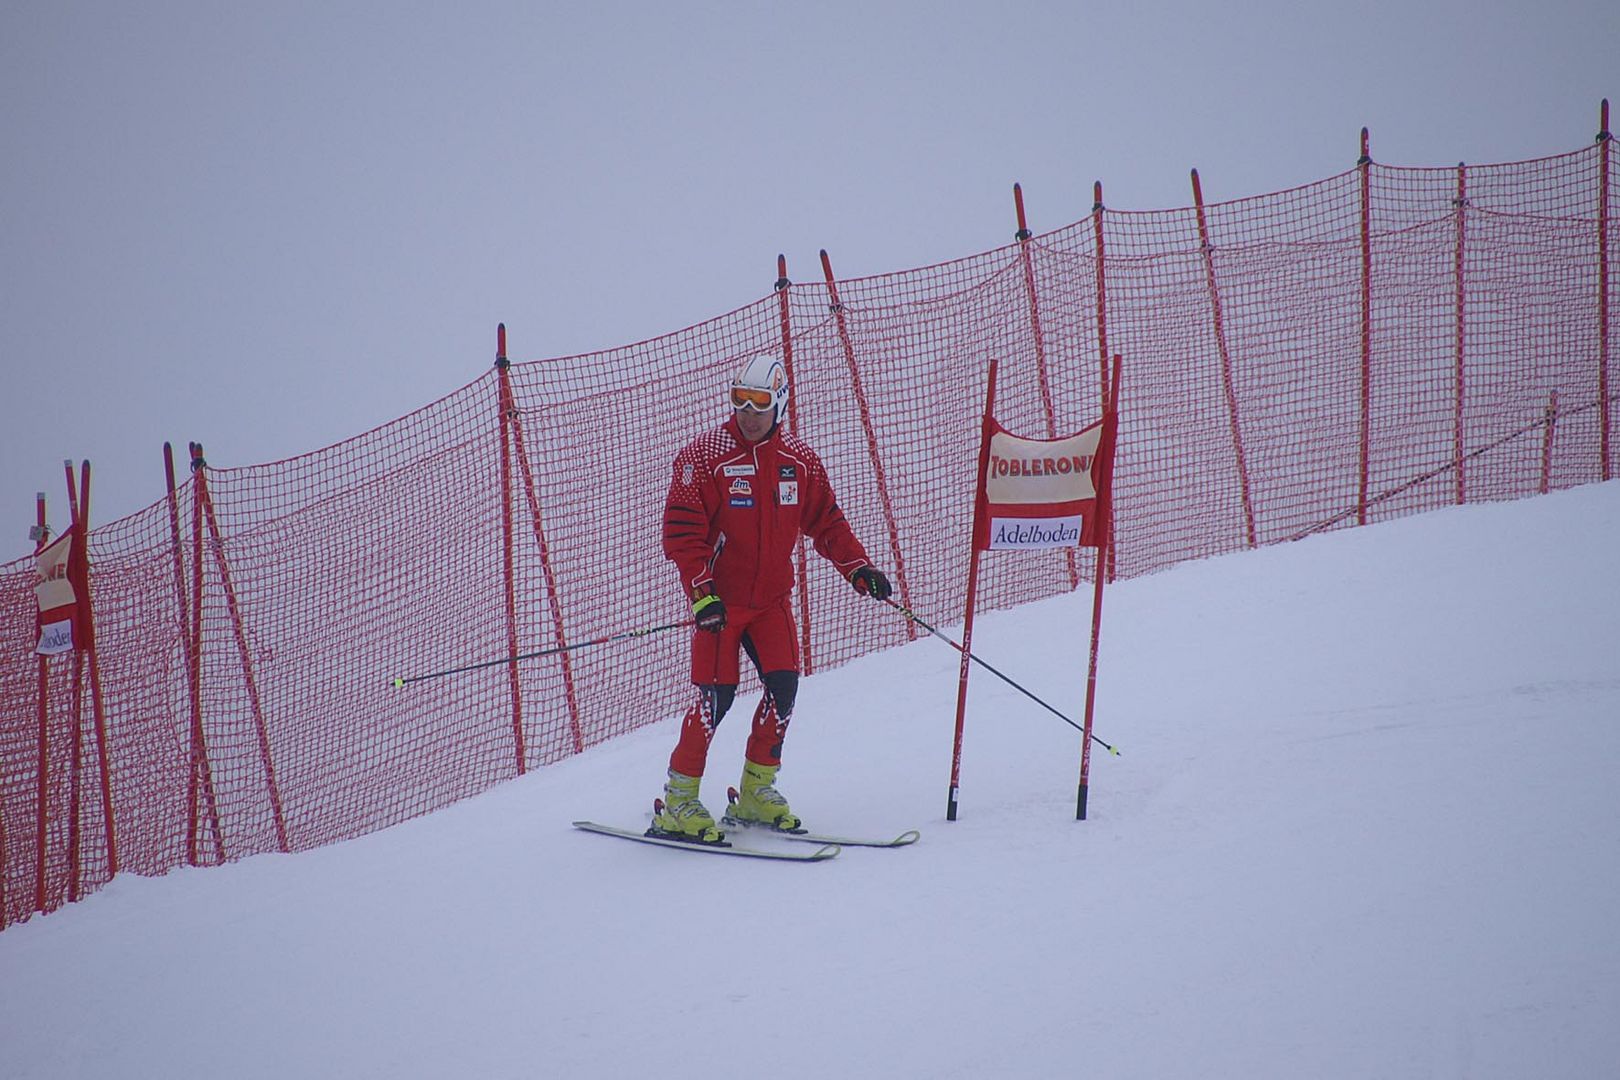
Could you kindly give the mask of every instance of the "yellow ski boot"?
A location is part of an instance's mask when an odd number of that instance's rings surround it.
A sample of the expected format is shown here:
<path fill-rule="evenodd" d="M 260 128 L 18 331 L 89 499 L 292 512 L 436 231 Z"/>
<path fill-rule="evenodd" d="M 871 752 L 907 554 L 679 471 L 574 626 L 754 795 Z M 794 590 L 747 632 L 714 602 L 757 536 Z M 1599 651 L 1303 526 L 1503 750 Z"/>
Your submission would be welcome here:
<path fill-rule="evenodd" d="M 715 844 L 723 841 L 723 834 L 716 826 L 715 820 L 699 799 L 700 779 L 669 770 L 662 800 L 655 800 L 655 818 L 647 834 L 706 844 Z"/>
<path fill-rule="evenodd" d="M 743 825 L 763 826 L 781 832 L 804 832 L 800 818 L 792 812 L 786 799 L 773 785 L 780 766 L 768 766 L 745 760 L 740 791 L 733 789 L 727 794 L 732 796 L 725 820 Z"/>

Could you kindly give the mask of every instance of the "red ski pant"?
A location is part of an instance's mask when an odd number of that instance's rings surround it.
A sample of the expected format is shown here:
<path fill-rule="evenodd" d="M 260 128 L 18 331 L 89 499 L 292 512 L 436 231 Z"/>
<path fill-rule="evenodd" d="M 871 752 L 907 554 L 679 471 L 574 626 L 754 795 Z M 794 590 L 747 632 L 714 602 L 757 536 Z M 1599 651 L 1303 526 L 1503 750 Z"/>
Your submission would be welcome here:
<path fill-rule="evenodd" d="M 719 631 L 694 630 L 692 641 L 692 681 L 699 689 L 698 699 L 684 717 L 677 746 L 670 759 L 671 770 L 701 778 L 714 732 L 731 703 L 740 678 L 739 650 L 747 651 L 767 687 L 755 712 L 744 755 L 750 761 L 767 766 L 778 766 L 796 692 L 799 665 L 796 627 L 786 597 L 763 609 L 727 608 L 727 624 Z"/>

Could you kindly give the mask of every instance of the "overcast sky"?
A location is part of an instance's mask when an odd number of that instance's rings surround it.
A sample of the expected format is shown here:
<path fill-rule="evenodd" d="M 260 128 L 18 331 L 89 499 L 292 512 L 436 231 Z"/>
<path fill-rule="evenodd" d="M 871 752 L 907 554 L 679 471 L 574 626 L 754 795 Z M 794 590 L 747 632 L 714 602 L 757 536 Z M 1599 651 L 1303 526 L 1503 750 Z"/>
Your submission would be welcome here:
<path fill-rule="evenodd" d="M 0 559 L 27 553 L 35 490 L 47 491 L 53 525 L 65 524 L 62 459 L 93 460 L 96 519 L 105 523 L 162 497 L 161 443 L 205 442 L 212 465 L 246 465 L 314 450 L 406 413 L 479 376 L 492 362 L 496 322 L 507 322 L 514 361 L 570 354 L 653 337 L 741 306 L 771 290 L 779 251 L 796 280 L 819 280 L 818 248 L 827 247 L 842 278 L 920 266 L 1006 244 L 1014 231 L 1011 185 L 1019 180 L 1037 233 L 1083 218 L 1098 178 L 1111 208 L 1156 209 L 1189 204 L 1188 168 L 1198 166 L 1209 201 L 1249 196 L 1322 178 L 1353 166 L 1365 124 L 1376 161 L 1410 166 L 1507 161 L 1571 151 L 1593 140 L 1601 97 L 1620 100 L 1620 5 L 1611 0 L 1059 4 L 733 3 L 89 3 L 0 1 Z"/>

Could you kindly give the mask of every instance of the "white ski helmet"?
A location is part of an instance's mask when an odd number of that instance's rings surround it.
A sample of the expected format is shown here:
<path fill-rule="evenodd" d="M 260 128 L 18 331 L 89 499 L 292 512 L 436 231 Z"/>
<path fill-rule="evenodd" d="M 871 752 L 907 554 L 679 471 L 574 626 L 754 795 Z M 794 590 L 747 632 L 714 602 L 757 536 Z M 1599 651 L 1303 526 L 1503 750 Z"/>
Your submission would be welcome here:
<path fill-rule="evenodd" d="M 775 423 L 780 423 L 784 417 L 788 399 L 789 389 L 784 365 L 770 354 L 760 354 L 749 359 L 733 379 L 728 400 L 733 409 L 744 409 L 756 412 L 773 411 Z"/>

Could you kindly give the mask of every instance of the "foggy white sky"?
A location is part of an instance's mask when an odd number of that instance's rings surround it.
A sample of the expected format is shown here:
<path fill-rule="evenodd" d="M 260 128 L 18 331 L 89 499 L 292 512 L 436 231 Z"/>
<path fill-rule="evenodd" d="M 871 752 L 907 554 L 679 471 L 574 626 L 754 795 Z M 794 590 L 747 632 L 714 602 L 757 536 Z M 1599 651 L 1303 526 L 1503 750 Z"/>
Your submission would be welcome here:
<path fill-rule="evenodd" d="M 643 339 L 714 316 L 769 292 L 781 251 L 795 280 L 817 280 L 822 246 L 843 278 L 892 271 L 981 251 L 1012 239 L 1011 183 L 1021 181 L 1037 233 L 1085 216 L 1096 178 L 1115 209 L 1156 209 L 1189 203 L 1188 168 L 1198 166 L 1209 200 L 1243 197 L 1318 179 L 1354 165 L 1360 126 L 1370 126 L 1375 160 L 1415 166 L 1512 160 L 1574 150 L 1594 137 L 1600 98 L 1620 99 L 1620 5 L 1601 0 L 1359 3 L 926 4 L 154 3 L 127 5 L 0 0 L 0 560 L 27 553 L 35 490 L 47 491 L 53 525 L 66 524 L 61 460 L 93 460 L 97 521 L 129 513 L 162 496 L 161 442 L 204 441 L 212 464 L 235 467 L 310 451 L 401 415 L 477 377 L 492 360 L 495 323 L 508 323 L 514 361 L 568 354 Z"/>

